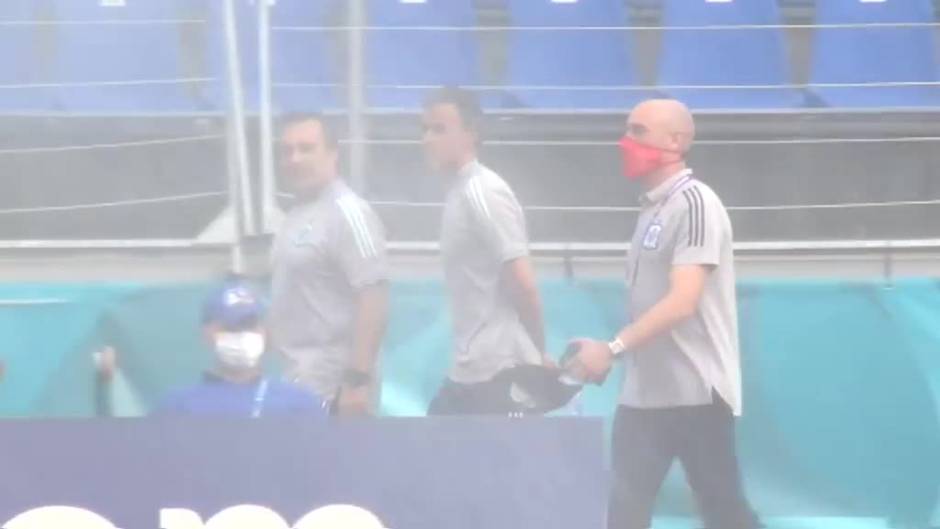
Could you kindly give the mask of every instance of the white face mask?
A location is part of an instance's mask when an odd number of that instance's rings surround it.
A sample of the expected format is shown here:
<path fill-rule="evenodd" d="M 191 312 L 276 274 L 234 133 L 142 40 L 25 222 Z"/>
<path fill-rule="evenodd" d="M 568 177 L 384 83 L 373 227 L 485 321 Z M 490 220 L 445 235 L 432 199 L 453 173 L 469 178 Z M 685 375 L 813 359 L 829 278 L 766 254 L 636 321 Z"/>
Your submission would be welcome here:
<path fill-rule="evenodd" d="M 263 334 L 256 332 L 223 332 L 216 335 L 215 344 L 217 354 L 222 363 L 230 367 L 246 369 L 254 368 L 258 366 L 265 349 L 265 338 Z"/>

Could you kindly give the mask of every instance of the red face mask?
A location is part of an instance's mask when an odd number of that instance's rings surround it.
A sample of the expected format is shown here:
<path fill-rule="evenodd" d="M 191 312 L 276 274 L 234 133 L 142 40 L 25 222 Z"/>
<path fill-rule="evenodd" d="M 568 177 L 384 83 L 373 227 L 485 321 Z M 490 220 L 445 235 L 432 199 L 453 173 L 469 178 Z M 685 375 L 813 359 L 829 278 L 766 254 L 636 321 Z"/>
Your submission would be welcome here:
<path fill-rule="evenodd" d="M 630 180 L 636 180 L 672 162 L 671 160 L 664 160 L 664 154 L 674 152 L 641 143 L 625 135 L 619 143 L 623 158 L 623 173 L 626 178 Z"/>

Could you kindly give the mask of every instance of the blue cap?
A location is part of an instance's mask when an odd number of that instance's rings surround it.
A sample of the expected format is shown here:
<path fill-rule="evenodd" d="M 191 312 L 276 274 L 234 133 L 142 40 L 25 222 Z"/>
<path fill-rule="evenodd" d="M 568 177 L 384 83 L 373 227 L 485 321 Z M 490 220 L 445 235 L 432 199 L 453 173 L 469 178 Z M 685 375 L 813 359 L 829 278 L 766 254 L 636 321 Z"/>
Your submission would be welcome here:
<path fill-rule="evenodd" d="M 262 299 L 258 292 L 249 285 L 240 281 L 230 281 L 214 291 L 207 298 L 203 307 L 203 324 L 217 323 L 227 330 L 235 331 L 242 330 L 256 326 L 261 320 L 264 315 L 265 307 Z"/>

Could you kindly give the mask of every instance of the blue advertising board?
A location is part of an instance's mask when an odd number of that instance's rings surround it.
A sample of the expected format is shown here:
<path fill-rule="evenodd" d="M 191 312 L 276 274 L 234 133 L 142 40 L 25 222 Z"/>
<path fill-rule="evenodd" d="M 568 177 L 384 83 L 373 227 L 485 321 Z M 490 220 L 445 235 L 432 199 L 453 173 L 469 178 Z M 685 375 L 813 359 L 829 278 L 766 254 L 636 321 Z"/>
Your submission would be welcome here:
<path fill-rule="evenodd" d="M 249 505 L 274 511 L 288 528 L 320 506 L 338 504 L 356 505 L 374 514 L 389 529 L 550 529 L 603 528 L 607 491 L 601 420 L 581 418 L 498 419 L 494 418 L 390 419 L 333 422 L 323 425 L 301 419 L 201 420 L 174 417 L 152 419 L 0 422 L 0 519 L 9 529 L 41 528 L 50 507 L 71 506 L 76 521 L 71 529 L 151 529 L 225 528 L 216 515 L 234 506 Z M 81 516 L 94 520 L 81 526 Z"/>

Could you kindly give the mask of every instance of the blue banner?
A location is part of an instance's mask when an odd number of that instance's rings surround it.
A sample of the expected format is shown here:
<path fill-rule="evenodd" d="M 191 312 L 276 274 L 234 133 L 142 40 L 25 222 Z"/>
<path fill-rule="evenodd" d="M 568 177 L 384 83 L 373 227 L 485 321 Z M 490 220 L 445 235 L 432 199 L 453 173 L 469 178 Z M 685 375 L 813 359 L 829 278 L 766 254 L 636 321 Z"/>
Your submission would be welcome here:
<path fill-rule="evenodd" d="M 606 481 L 601 420 L 593 419 L 388 419 L 334 422 L 326 425 L 295 419 L 217 420 L 163 419 L 85 421 L 0 421 L 0 523 L 11 529 L 63 529 L 47 526 L 50 507 L 71 506 L 69 529 L 243 529 L 224 521 L 226 508 L 253 504 L 248 510 L 268 509 L 285 522 L 253 529 L 291 528 L 308 513 L 324 505 L 351 504 L 371 512 L 390 529 L 603 529 L 606 509 Z M 101 520 L 82 526 L 81 517 Z"/>

